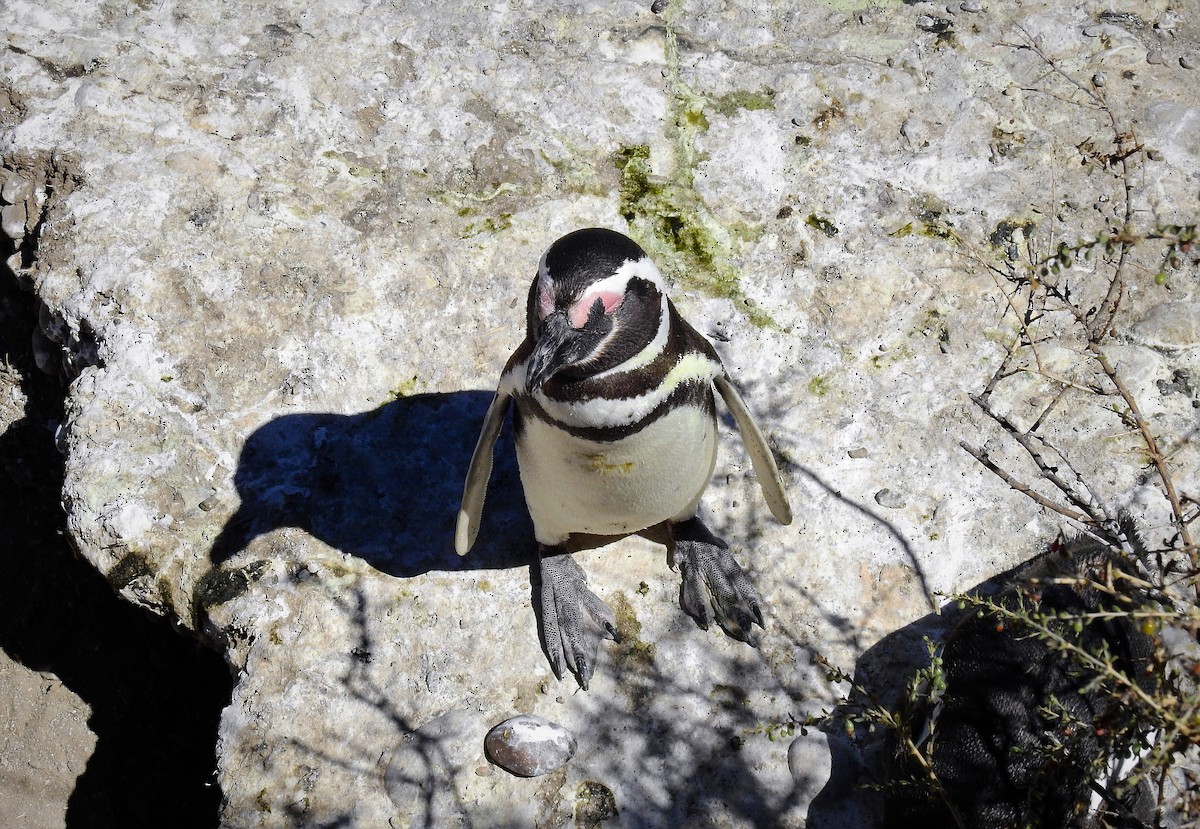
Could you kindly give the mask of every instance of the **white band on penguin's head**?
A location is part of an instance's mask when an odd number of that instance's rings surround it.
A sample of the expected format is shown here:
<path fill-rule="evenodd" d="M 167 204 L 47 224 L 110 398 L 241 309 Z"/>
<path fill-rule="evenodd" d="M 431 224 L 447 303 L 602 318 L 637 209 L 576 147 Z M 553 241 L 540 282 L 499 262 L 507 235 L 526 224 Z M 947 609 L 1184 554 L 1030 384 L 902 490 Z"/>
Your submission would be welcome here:
<path fill-rule="evenodd" d="M 627 260 L 615 271 L 614 276 L 624 276 L 626 283 L 632 278 L 640 278 L 652 283 L 663 295 L 667 293 L 665 282 L 656 266 L 649 257 L 645 256 L 637 260 Z"/>

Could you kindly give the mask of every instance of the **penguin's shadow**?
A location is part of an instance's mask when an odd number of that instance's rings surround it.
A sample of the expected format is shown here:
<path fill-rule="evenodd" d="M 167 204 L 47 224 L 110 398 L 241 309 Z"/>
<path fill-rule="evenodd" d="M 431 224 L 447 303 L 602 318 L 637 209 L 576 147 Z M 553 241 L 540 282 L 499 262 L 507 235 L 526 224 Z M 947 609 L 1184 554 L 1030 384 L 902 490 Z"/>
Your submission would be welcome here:
<path fill-rule="evenodd" d="M 479 538 L 468 556 L 458 557 L 453 548 L 455 525 L 467 469 L 492 392 L 467 391 L 444 394 L 421 394 L 397 399 L 376 409 L 358 414 L 307 413 L 281 416 L 256 429 L 243 445 L 233 479 L 242 504 L 214 540 L 210 555 L 216 565 L 241 552 L 254 538 L 282 527 L 297 527 L 340 551 L 357 556 L 387 575 L 409 577 L 433 570 L 446 571 L 506 568 L 528 563 L 533 553 L 532 528 L 524 506 L 510 425 L 505 426 L 495 447 L 493 470 Z"/>

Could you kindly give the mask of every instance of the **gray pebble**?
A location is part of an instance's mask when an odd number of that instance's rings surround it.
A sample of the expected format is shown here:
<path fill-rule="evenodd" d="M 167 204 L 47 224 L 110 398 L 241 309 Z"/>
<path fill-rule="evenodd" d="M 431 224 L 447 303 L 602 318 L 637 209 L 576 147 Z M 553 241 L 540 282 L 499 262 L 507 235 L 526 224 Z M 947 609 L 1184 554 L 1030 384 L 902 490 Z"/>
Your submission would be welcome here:
<path fill-rule="evenodd" d="M 874 497 L 875 501 L 881 506 L 892 509 L 898 509 L 906 506 L 906 501 L 902 494 L 896 492 L 887 488 L 885 488 L 878 491 Z"/>
<path fill-rule="evenodd" d="M 1191 69 L 1195 68 L 1196 63 L 1194 59 L 1187 55 L 1179 57 L 1179 65 L 1185 69 Z"/>
<path fill-rule="evenodd" d="M 965 12 L 972 13 L 977 13 L 982 11 L 982 4 L 976 0 L 967 0 L 960 4 L 960 9 Z"/>
<path fill-rule="evenodd" d="M 940 34 L 948 31 L 951 27 L 951 21 L 944 18 L 937 18 L 927 15 L 919 15 L 916 20 L 916 24 L 917 28 L 930 33 Z"/>
<path fill-rule="evenodd" d="M 1106 80 L 1106 76 L 1102 73 L 1097 72 L 1093 75 L 1091 79 L 1094 86 L 1099 87 L 1104 87 Z"/>
<path fill-rule="evenodd" d="M 0 189 L 0 198 L 7 204 L 14 204 L 22 201 L 33 193 L 33 183 L 29 180 L 14 172 L 8 175 Z"/>
<path fill-rule="evenodd" d="M 868 457 L 869 451 L 864 447 L 859 446 L 851 449 L 846 452 L 850 458 L 856 459 L 860 459 Z"/>
<path fill-rule="evenodd" d="M 489 760 L 512 774 L 523 777 L 534 777 L 546 774 L 559 768 L 571 759 L 577 748 L 577 741 L 573 734 L 562 726 L 535 715 L 518 715 L 495 726 L 486 735 L 484 743 L 486 753 Z"/>
<path fill-rule="evenodd" d="M 1147 63 L 1154 65 L 1164 65 L 1166 62 L 1166 58 L 1163 52 L 1160 50 L 1155 49 L 1148 52 L 1146 57 Z"/>

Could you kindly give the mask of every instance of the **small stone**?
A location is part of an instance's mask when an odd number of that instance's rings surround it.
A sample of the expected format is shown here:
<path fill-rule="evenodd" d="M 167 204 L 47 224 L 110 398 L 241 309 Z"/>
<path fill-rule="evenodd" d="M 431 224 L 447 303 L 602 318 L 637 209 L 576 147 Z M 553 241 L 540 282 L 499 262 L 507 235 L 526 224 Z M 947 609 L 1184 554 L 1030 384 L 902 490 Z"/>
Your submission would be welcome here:
<path fill-rule="evenodd" d="M 27 216 L 25 204 L 21 203 L 7 205 L 0 209 L 0 225 L 2 225 L 3 233 L 11 239 L 22 240 L 26 232 L 26 220 Z"/>
<path fill-rule="evenodd" d="M 967 1 L 960 4 L 960 9 L 965 12 L 970 13 L 977 13 L 982 11 L 982 4 L 976 0 L 965 0 Z"/>
<path fill-rule="evenodd" d="M 7 204 L 13 204 L 23 201 L 33 193 L 33 182 L 15 173 L 10 173 L 0 189 L 0 199 Z"/>
<path fill-rule="evenodd" d="M 952 22 L 944 18 L 937 18 L 926 15 L 920 15 L 916 20 L 916 24 L 917 28 L 930 33 L 941 34 L 950 30 Z"/>
<path fill-rule="evenodd" d="M 905 499 L 901 494 L 887 488 L 879 490 L 875 495 L 874 500 L 881 506 L 892 509 L 898 509 L 904 507 L 906 503 Z"/>
<path fill-rule="evenodd" d="M 1147 63 L 1154 65 L 1163 65 L 1167 62 L 1164 53 L 1160 50 L 1155 49 L 1148 52 L 1146 57 Z"/>
<path fill-rule="evenodd" d="M 651 12 L 657 15 L 661 14 L 665 11 L 669 4 L 669 0 L 654 0 L 651 6 Z"/>
<path fill-rule="evenodd" d="M 512 774 L 523 777 L 534 777 L 543 775 L 558 769 L 571 759 L 577 748 L 577 741 L 573 734 L 562 726 L 535 715 L 519 715 L 494 726 L 485 737 L 485 751 L 489 760 Z"/>
<path fill-rule="evenodd" d="M 1196 63 L 1195 59 L 1187 55 L 1179 57 L 1179 64 L 1181 68 L 1189 70 L 1195 68 Z"/>
<path fill-rule="evenodd" d="M 869 451 L 864 447 L 859 446 L 851 449 L 846 452 L 850 458 L 857 459 L 862 459 L 868 457 Z"/>
<path fill-rule="evenodd" d="M 1106 77 L 1104 73 L 1100 73 L 1098 72 L 1093 75 L 1091 79 L 1093 85 L 1097 87 L 1103 87 L 1106 82 Z"/>

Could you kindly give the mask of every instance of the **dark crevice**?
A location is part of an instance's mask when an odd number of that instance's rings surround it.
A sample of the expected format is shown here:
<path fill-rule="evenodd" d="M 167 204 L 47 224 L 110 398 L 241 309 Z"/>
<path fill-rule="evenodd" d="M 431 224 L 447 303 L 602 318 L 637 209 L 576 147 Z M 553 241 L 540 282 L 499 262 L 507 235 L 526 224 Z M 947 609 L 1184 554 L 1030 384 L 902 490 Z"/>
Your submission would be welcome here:
<path fill-rule="evenodd" d="M 117 596 L 102 576 L 71 550 L 61 500 L 65 462 L 55 448 L 55 431 L 64 417 L 65 380 L 37 369 L 32 346 L 40 311 L 38 298 L 20 288 L 17 274 L 0 264 L 0 390 L 12 421 L 0 436 L 0 501 L 9 517 L 0 539 L 0 649 L 31 670 L 51 672 L 91 707 L 89 726 L 97 738 L 96 747 L 67 804 L 66 825 L 70 827 L 217 827 L 221 795 L 215 781 L 217 728 L 221 711 L 231 697 L 232 679 L 220 655 L 175 632 L 167 621 L 153 617 Z M 0 263 L 4 263 L 17 249 L 7 237 L 0 242 Z M 27 236 L 22 252 L 33 263 L 37 255 Z M 23 414 L 17 407 L 24 396 Z"/>

